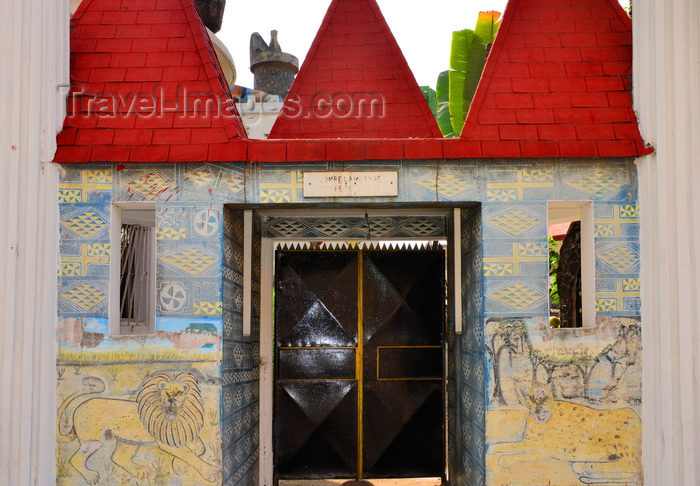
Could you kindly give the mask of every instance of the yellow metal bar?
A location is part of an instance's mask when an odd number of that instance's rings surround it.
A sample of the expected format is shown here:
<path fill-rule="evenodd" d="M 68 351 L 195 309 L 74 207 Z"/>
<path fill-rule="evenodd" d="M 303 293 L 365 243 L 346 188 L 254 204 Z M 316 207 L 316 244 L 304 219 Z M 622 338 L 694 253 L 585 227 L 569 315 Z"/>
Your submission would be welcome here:
<path fill-rule="evenodd" d="M 355 381 L 355 378 L 320 378 L 316 379 L 280 379 L 277 381 L 282 382 L 309 382 L 322 381 L 326 382 L 331 381 Z"/>
<path fill-rule="evenodd" d="M 377 381 L 442 381 L 442 378 L 378 378 Z"/>
<path fill-rule="evenodd" d="M 429 348 L 435 349 L 439 349 L 443 347 L 439 345 L 423 345 L 411 346 L 403 345 L 389 346 L 385 345 L 383 346 L 377 346 L 377 350 L 382 349 L 431 349 Z"/>
<path fill-rule="evenodd" d="M 356 346 L 341 346 L 335 347 L 313 346 L 306 347 L 304 346 L 291 346 L 283 347 L 281 346 L 277 348 L 280 350 L 316 350 L 320 349 L 325 350 L 329 350 L 352 349 L 356 349 Z"/>
<path fill-rule="evenodd" d="M 356 372 L 358 391 L 358 427 L 357 431 L 358 435 L 357 479 L 362 481 L 363 477 L 363 383 L 364 379 L 363 374 L 363 345 L 364 347 L 363 336 L 363 253 L 360 249 L 358 252 L 358 322 L 356 364 L 357 368 Z"/>

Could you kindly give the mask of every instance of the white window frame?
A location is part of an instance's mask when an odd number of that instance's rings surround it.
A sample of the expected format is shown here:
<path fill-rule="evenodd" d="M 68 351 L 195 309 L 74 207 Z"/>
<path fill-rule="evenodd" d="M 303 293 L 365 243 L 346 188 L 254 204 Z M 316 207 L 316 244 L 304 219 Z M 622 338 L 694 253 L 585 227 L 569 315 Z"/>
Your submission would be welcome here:
<path fill-rule="evenodd" d="M 588 200 L 566 201 L 552 200 L 547 203 L 547 226 L 555 224 L 579 220 L 581 221 L 581 273 L 582 327 L 587 328 L 595 327 L 595 319 L 596 315 L 595 306 L 595 253 L 594 230 L 594 214 L 592 201 Z"/>
<path fill-rule="evenodd" d="M 156 202 L 124 202 L 112 204 L 110 238 L 111 242 L 110 277 L 109 329 L 110 335 L 139 335 L 155 333 L 156 305 Z M 146 304 L 147 320 L 146 325 L 122 325 L 120 308 L 121 260 L 121 230 L 123 224 L 138 224 L 152 228 L 152 237 L 148 247 L 147 264 L 149 268 L 148 275 L 147 291 L 143 300 Z"/>

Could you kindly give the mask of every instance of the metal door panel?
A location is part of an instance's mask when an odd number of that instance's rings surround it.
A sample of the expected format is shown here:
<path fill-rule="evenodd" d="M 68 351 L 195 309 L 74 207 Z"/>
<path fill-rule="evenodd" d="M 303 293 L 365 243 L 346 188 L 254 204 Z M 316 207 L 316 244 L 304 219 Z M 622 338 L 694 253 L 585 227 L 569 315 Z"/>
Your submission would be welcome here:
<path fill-rule="evenodd" d="M 293 347 L 323 346 L 346 347 L 357 346 L 357 297 L 347 290 L 357 288 L 357 254 L 353 252 L 312 252 L 278 252 L 276 266 L 276 340 L 278 346 Z"/>
<path fill-rule="evenodd" d="M 276 264 L 276 365 L 274 434 L 275 454 L 275 477 L 292 479 L 444 476 L 444 395 L 443 391 L 444 255 L 443 251 L 299 251 L 277 251 Z"/>
<path fill-rule="evenodd" d="M 275 474 L 278 479 L 309 478 L 353 478 L 357 467 L 357 386 L 355 382 L 347 381 L 299 381 L 277 386 L 275 396 L 275 417 L 274 425 L 275 447 Z"/>
<path fill-rule="evenodd" d="M 364 394 L 365 408 L 363 416 L 365 453 L 363 462 L 365 478 L 423 477 L 445 477 L 445 456 L 443 423 L 444 403 L 441 383 L 409 382 L 385 382 L 380 384 L 366 385 Z M 386 399 L 379 398 L 386 394 Z"/>
<path fill-rule="evenodd" d="M 444 251 L 366 251 L 363 255 L 363 347 L 364 365 L 363 388 L 363 471 L 366 477 L 409 477 L 444 476 L 444 413 L 443 384 L 444 286 L 445 272 Z"/>
<path fill-rule="evenodd" d="M 356 289 L 358 271 L 357 254 L 353 252 L 291 252 L 277 252 L 276 263 L 276 377 L 273 433 L 275 438 L 275 473 L 277 478 L 322 478 L 327 477 L 352 478 L 357 468 L 357 382 L 355 374 L 355 349 L 357 345 L 357 296 L 346 289 Z"/>

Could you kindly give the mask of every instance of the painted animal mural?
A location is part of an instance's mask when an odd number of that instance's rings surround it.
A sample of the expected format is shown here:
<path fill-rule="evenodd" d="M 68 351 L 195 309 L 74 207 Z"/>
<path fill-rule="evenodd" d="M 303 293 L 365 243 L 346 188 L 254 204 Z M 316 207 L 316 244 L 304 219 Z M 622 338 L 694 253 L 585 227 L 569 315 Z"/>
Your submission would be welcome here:
<path fill-rule="evenodd" d="M 545 319 L 491 319 L 486 326 L 486 346 L 488 370 L 489 400 L 486 417 L 488 446 L 486 460 L 489 471 L 487 485 L 492 486 L 510 484 L 535 485 L 616 484 L 641 485 L 641 423 L 638 410 L 641 403 L 641 328 L 638 318 L 599 318 L 596 327 L 573 329 L 551 329 Z"/>
<path fill-rule="evenodd" d="M 87 377 L 82 379 L 82 389 L 67 397 L 58 409 L 57 438 L 60 442 L 79 441 L 80 445 L 69 461 L 90 486 L 100 482 L 100 474 L 87 466 L 88 459 L 108 442 L 117 441 L 111 460 L 134 478 L 149 479 L 155 475 L 153 469 L 136 463 L 133 459 L 141 446 L 155 446 L 172 456 L 172 468 L 175 473 L 183 472 L 188 465 L 192 467 L 208 482 L 217 482 L 222 475 L 219 468 L 204 461 L 201 457 L 205 452 L 205 447 L 199 435 L 204 423 L 204 411 L 199 384 L 192 373 L 178 371 L 160 371 L 146 378 L 139 388 L 135 400 L 99 397 L 83 398 L 104 392 L 106 387 L 103 380 L 96 377 Z M 73 401 L 82 400 L 70 416 L 68 431 L 62 430 L 61 423 L 63 416 Z"/>
<path fill-rule="evenodd" d="M 581 405 L 555 400 L 550 389 L 546 386 L 538 385 L 523 393 L 529 409 L 524 436 L 521 441 L 491 444 L 487 453 L 498 456 L 498 465 L 509 469 L 513 465 L 550 459 L 569 462 L 583 484 L 635 484 L 639 481 L 641 436 L 641 422 L 636 413 L 629 408 L 613 410 L 598 410 Z"/>

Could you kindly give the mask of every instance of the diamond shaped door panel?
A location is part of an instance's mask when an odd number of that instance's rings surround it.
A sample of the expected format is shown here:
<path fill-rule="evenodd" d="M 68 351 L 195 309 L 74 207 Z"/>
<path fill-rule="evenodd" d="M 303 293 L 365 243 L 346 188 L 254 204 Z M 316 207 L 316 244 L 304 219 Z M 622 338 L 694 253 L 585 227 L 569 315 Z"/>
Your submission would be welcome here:
<path fill-rule="evenodd" d="M 445 477 L 444 407 L 444 357 L 443 350 L 445 261 L 443 250 L 278 250 L 276 254 L 275 315 L 275 400 L 273 421 L 275 479 L 308 479 L 406 477 Z"/>
<path fill-rule="evenodd" d="M 443 375 L 443 359 L 445 263 L 443 250 L 425 251 L 366 251 L 363 255 L 363 351 L 364 361 L 363 398 L 363 471 L 366 477 L 443 477 L 445 472 Z"/>

